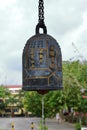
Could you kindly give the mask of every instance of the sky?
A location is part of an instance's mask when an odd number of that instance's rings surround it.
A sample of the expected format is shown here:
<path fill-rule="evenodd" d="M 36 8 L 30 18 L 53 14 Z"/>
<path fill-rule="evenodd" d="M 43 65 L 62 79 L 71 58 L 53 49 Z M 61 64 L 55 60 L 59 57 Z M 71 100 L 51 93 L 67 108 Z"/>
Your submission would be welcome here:
<path fill-rule="evenodd" d="M 9 85 L 21 85 L 22 83 L 22 52 L 27 40 L 33 35 L 35 35 L 35 28 L 38 22 L 38 0 L 0 0 L 0 84 Z M 47 33 L 56 39 L 59 44 L 61 48 L 62 54 L 62 59 L 65 60 L 71 60 L 78 59 L 87 60 L 87 0 L 44 0 L 44 9 L 45 23 L 47 27 Z"/>

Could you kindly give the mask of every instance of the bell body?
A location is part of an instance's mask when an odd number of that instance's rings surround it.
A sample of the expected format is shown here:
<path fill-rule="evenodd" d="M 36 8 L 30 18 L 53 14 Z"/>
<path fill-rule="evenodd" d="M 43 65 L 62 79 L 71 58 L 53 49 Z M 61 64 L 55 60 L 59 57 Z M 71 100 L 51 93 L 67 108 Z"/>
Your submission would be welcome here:
<path fill-rule="evenodd" d="M 22 59 L 23 65 L 23 84 L 23 90 L 30 91 L 47 90 L 55 90 L 62 89 L 62 61 L 61 50 L 59 45 L 55 39 L 49 35 L 45 34 L 36 34 L 29 39 L 25 45 L 23 52 L 23 61 Z"/>

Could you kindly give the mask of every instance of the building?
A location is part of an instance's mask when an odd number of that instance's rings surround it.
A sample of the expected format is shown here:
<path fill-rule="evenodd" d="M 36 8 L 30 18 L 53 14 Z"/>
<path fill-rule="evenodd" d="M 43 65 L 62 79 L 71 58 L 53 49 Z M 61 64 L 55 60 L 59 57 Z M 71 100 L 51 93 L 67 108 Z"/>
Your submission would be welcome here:
<path fill-rule="evenodd" d="M 22 86 L 20 85 L 7 85 L 6 88 L 8 88 L 11 94 L 18 94 L 20 89 L 21 90 L 22 90 Z"/>
<path fill-rule="evenodd" d="M 6 87 L 10 92 L 11 93 L 11 97 L 10 97 L 12 101 L 11 102 L 10 101 L 6 108 L 5 108 L 5 114 L 6 116 L 23 116 L 24 113 L 25 113 L 25 111 L 24 108 L 19 108 L 18 106 L 19 106 L 20 103 L 19 103 L 19 100 L 18 97 L 15 97 L 16 94 L 18 95 L 20 90 L 22 90 L 22 86 L 21 85 L 8 85 Z M 8 102 L 9 101 L 9 98 L 6 98 L 5 101 L 7 101 Z M 18 102 L 13 101 L 15 100 L 17 101 L 18 100 Z M 22 101 L 24 101 L 22 100 Z M 23 111 L 23 112 L 22 112 Z M 23 113 L 23 114 L 22 113 Z"/>

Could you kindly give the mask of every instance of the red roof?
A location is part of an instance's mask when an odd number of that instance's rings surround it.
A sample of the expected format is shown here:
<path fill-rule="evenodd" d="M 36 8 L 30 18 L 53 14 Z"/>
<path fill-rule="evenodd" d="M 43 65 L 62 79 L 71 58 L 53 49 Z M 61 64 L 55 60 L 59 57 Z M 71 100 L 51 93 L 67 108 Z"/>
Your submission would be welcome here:
<path fill-rule="evenodd" d="M 10 88 L 22 88 L 22 85 L 8 85 L 5 87 Z"/>

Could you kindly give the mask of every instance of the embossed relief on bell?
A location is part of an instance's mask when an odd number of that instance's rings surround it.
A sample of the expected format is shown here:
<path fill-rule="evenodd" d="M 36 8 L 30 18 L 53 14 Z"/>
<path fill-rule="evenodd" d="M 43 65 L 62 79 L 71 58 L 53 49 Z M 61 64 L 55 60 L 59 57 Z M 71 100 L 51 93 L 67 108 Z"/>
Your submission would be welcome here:
<path fill-rule="evenodd" d="M 30 65 L 33 69 L 35 67 L 34 54 L 34 49 L 31 49 L 30 52 L 30 57 L 28 57 L 30 62 Z"/>
<path fill-rule="evenodd" d="M 62 60 L 61 51 L 59 46 L 55 39 L 54 40 L 51 36 L 42 34 L 41 36 L 40 34 L 32 37 L 28 40 L 24 48 L 23 57 L 23 86 L 24 90 L 51 90 L 62 89 Z"/>
<path fill-rule="evenodd" d="M 44 59 L 43 60 L 44 56 L 43 49 L 40 49 L 39 55 L 39 59 L 40 63 L 42 63 Z"/>
<path fill-rule="evenodd" d="M 56 46 L 52 45 L 50 47 L 50 55 L 49 53 L 50 57 L 55 57 L 55 47 Z"/>
<path fill-rule="evenodd" d="M 56 59 L 56 49 L 54 45 L 50 45 L 50 50 L 49 54 L 50 60 L 50 68 L 55 70 L 57 68 Z"/>
<path fill-rule="evenodd" d="M 44 44 L 43 46 L 44 41 L 42 40 L 38 40 L 40 39 L 36 40 L 34 38 L 33 42 L 32 40 L 28 41 L 26 46 L 26 50 L 29 50 L 25 52 L 28 53 L 27 56 L 28 68 L 38 68 L 43 67 L 41 68 L 46 67 L 46 62 L 45 62 L 47 57 L 46 54 L 47 48 L 46 50 L 46 45 Z"/>

